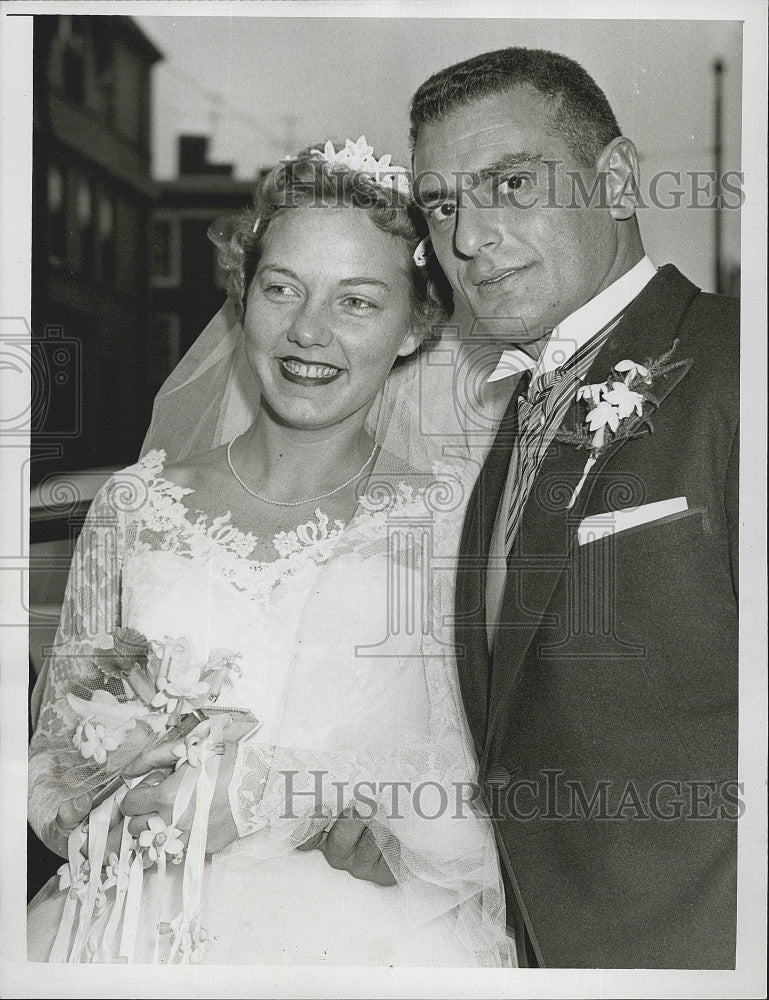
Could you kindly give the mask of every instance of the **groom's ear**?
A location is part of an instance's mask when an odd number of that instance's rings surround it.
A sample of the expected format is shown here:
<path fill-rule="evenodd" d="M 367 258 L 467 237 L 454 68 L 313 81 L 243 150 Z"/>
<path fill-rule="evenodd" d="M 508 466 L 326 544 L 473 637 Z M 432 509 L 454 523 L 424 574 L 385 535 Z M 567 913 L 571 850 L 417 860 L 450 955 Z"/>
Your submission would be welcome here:
<path fill-rule="evenodd" d="M 633 142 L 628 138 L 620 136 L 608 143 L 601 152 L 596 161 L 596 170 L 599 176 L 605 177 L 607 204 L 612 217 L 616 220 L 626 220 L 633 216 L 639 203 L 639 173 L 637 152 Z"/>

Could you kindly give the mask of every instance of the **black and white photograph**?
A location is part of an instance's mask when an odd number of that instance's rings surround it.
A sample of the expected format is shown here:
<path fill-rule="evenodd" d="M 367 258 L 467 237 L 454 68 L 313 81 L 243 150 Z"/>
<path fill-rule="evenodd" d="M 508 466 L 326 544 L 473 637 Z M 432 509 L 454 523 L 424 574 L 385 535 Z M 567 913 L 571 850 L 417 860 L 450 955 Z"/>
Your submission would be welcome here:
<path fill-rule="evenodd" d="M 766 978 L 767 804 L 766 328 L 767 6 L 758 0 L 593 3 L 281 2 L 17 2 L 1 3 L 0 352 L 0 651 L 2 656 L 0 996 L 51 997 L 762 997 Z"/>

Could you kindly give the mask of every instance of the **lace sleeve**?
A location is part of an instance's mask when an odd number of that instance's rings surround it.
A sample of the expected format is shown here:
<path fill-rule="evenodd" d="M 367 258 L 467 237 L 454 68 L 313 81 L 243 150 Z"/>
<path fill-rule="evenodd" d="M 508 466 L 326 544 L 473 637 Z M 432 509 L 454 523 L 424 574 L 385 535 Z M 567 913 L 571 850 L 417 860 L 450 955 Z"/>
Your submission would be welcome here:
<path fill-rule="evenodd" d="M 248 835 L 266 826 L 266 819 L 262 818 L 259 808 L 262 798 L 273 755 L 273 749 L 250 738 L 243 740 L 239 743 L 234 771 L 228 788 L 228 794 L 231 812 L 240 838 Z"/>
<path fill-rule="evenodd" d="M 240 742 L 233 774 L 228 789 L 231 812 L 241 838 L 271 826 L 272 843 L 296 847 L 326 825 L 348 803 L 343 796 L 333 795 L 332 782 L 346 786 L 351 784 L 353 765 L 348 755 L 314 751 L 308 748 L 267 745 L 260 742 L 258 733 Z"/>
<path fill-rule="evenodd" d="M 125 538 L 125 489 L 136 490 L 136 483 L 113 477 L 96 496 L 90 508 L 74 552 L 54 646 L 38 681 L 43 686 L 39 715 L 30 746 L 28 819 L 34 830 L 47 846 L 66 858 L 66 836 L 56 822 L 57 811 L 62 802 L 88 789 L 89 779 L 95 778 L 98 768 L 93 761 L 87 761 L 74 749 L 72 740 L 78 722 L 66 700 L 66 693 L 80 686 L 89 690 L 106 684 L 84 651 L 84 644 L 95 636 L 110 630 L 120 623 L 120 577 Z M 124 695 L 121 687 L 115 694 Z"/>

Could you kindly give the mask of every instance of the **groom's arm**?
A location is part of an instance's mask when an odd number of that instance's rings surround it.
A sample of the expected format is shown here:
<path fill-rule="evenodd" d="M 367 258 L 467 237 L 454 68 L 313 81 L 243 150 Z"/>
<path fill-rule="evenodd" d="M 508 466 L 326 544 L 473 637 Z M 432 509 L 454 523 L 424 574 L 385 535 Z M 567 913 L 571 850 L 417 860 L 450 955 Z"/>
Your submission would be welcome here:
<path fill-rule="evenodd" d="M 372 832 L 364 820 L 349 812 L 343 812 L 327 831 L 322 831 L 298 847 L 299 851 L 319 850 L 333 868 L 350 872 L 354 877 L 384 886 L 394 885 L 396 880 L 376 841 Z"/>

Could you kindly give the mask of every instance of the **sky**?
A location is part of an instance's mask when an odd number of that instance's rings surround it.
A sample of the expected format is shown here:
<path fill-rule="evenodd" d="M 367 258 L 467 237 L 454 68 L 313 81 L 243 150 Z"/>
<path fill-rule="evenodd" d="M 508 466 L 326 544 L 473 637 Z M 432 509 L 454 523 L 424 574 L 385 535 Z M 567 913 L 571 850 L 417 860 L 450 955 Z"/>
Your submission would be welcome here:
<path fill-rule="evenodd" d="M 136 17 L 137 21 L 166 57 L 154 70 L 154 171 L 159 178 L 172 178 L 176 169 L 176 136 L 183 131 L 211 134 L 211 160 L 234 163 L 236 176 L 246 179 L 282 156 L 319 140 L 367 137 L 378 155 L 391 152 L 394 161 L 408 165 L 408 109 L 411 94 L 426 77 L 440 68 L 483 51 L 513 45 L 548 48 L 569 55 L 584 65 L 608 95 L 624 133 L 635 140 L 641 155 L 641 172 L 648 178 L 661 169 L 688 171 L 713 169 L 713 60 L 724 61 L 724 169 L 740 169 L 741 24 L 734 22 L 485 18 L 321 17 L 263 17 L 251 16 Z M 639 215 L 647 247 L 657 265 L 673 260 L 695 282 L 709 289 L 713 275 L 713 213 L 689 208 L 649 209 Z M 725 258 L 731 264 L 739 261 L 739 211 L 723 212 Z"/>

